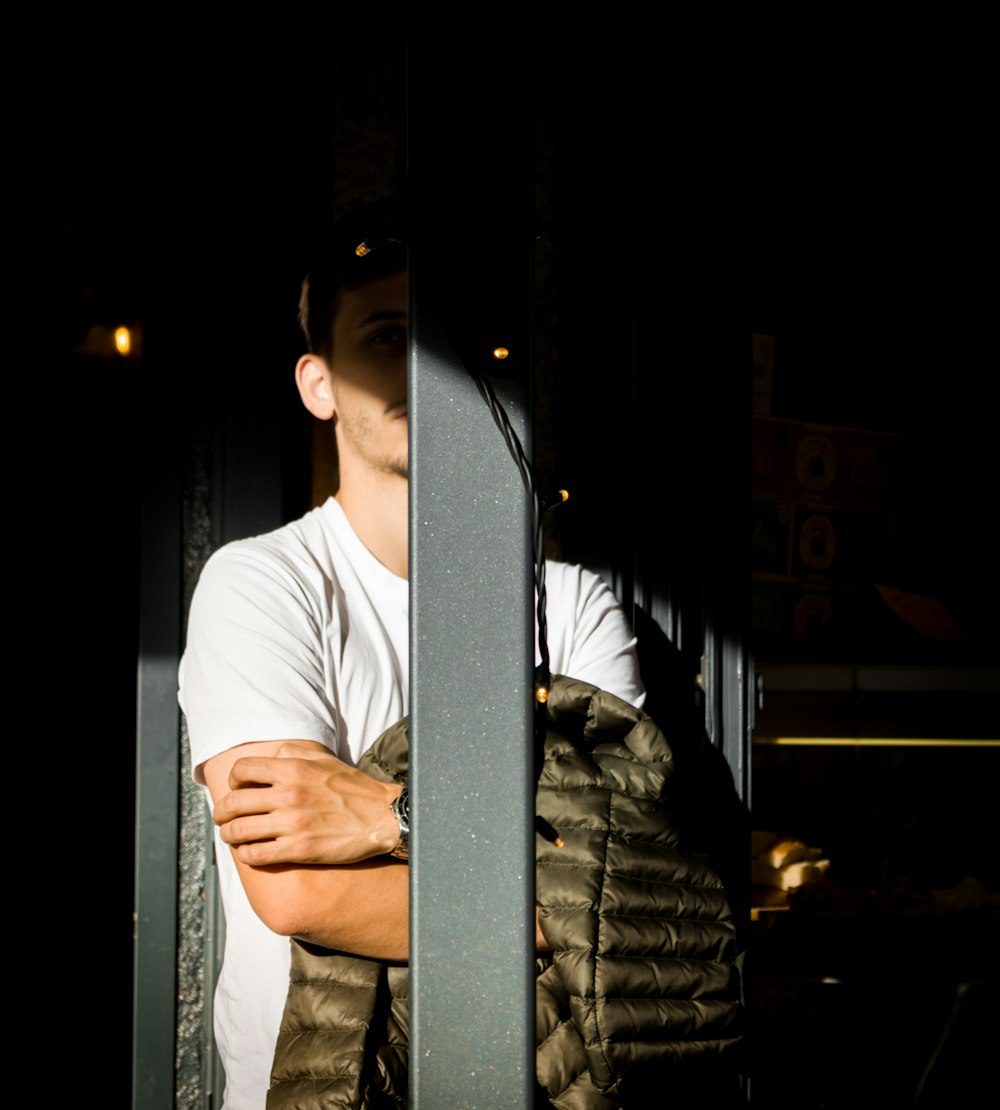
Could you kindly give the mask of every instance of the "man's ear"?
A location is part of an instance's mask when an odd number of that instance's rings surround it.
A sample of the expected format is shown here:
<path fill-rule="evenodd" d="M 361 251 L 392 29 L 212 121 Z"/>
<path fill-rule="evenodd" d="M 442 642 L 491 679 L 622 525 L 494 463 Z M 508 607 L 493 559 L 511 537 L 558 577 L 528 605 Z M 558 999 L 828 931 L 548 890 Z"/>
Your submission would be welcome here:
<path fill-rule="evenodd" d="M 330 373 L 327 363 L 322 357 L 314 354 L 306 354 L 299 359 L 295 371 L 295 379 L 303 404 L 316 417 L 323 420 L 331 419 L 337 415 Z"/>

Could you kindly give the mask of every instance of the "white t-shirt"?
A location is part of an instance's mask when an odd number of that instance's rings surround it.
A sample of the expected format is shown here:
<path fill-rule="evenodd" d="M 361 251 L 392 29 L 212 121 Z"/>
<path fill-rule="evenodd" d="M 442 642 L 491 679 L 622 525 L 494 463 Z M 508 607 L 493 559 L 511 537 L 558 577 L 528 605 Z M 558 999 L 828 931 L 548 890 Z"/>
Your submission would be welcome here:
<path fill-rule="evenodd" d="M 381 564 L 358 539 L 337 501 L 331 498 L 321 507 L 269 534 L 228 544 L 208 560 L 195 591 L 190 610 L 186 650 L 181 661 L 179 699 L 188 724 L 194 778 L 204 785 L 203 763 L 239 743 L 295 738 L 320 741 L 346 762 L 355 763 L 374 739 L 408 712 L 408 583 Z M 289 940 L 268 930 L 251 910 L 230 851 L 216 833 L 216 849 L 226 924 L 225 954 L 215 996 L 215 1035 L 226 1073 L 226 1110 L 263 1110 L 276 1038 L 287 992 L 290 954 Z M 546 569 L 548 637 L 551 671 L 588 681 L 640 707 L 644 697 L 635 654 L 635 639 L 613 594 L 597 576 L 580 567 L 550 562 Z"/>

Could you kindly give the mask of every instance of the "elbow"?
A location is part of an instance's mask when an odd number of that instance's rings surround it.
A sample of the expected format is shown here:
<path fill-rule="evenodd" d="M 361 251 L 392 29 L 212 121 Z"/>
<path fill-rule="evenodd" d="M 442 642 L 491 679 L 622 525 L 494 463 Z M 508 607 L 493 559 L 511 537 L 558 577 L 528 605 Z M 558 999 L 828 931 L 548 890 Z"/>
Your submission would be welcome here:
<path fill-rule="evenodd" d="M 279 935 L 289 937 L 300 937 L 304 927 L 304 918 L 291 907 L 284 906 L 264 909 L 257 913 L 261 920 L 271 931 Z"/>
<path fill-rule="evenodd" d="M 280 883 L 268 885 L 267 889 L 250 898 L 253 909 L 265 926 L 278 935 L 298 938 L 308 941 L 315 940 L 321 930 L 321 910 L 329 917 L 331 909 L 335 912 L 335 906 L 331 906 L 328 891 L 321 900 L 309 870 L 291 869 L 282 874 Z"/>
<path fill-rule="evenodd" d="M 272 932 L 322 946 L 369 957 L 398 960 L 406 959 L 408 948 L 408 868 L 394 859 L 352 865 L 301 867 L 290 866 L 285 870 L 258 871 L 250 876 L 251 868 L 243 868 L 246 886 L 254 912 Z"/>

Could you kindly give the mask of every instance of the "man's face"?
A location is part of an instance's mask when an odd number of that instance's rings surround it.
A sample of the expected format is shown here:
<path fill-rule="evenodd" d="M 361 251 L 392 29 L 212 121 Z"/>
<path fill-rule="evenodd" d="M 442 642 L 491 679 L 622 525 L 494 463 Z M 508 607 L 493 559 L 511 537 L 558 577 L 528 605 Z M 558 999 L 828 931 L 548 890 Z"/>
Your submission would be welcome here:
<path fill-rule="evenodd" d="M 406 477 L 408 460 L 407 387 L 408 296 L 406 271 L 402 270 L 388 276 L 341 292 L 334 322 L 330 376 L 336 411 L 337 442 L 342 468 L 354 461 L 375 472 Z"/>

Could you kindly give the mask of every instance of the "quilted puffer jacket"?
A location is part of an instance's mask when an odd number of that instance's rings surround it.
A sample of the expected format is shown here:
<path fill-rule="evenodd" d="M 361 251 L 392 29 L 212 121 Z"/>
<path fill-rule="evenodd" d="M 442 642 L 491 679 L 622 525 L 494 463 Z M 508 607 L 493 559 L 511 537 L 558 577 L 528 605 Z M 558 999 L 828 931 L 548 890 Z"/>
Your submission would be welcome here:
<path fill-rule="evenodd" d="M 725 1080 L 735 1075 L 742 1036 L 742 1008 L 735 926 L 723 886 L 711 863 L 676 825 L 677 791 L 672 754 L 666 738 L 649 716 L 606 692 L 579 681 L 555 677 L 547 704 L 548 726 L 536 810 L 563 838 L 562 849 L 538 837 L 536 889 L 542 930 L 554 952 L 537 961 L 536 1004 L 537 1078 L 545 1101 L 562 1110 L 724 1105 L 711 1091 L 728 1091 Z M 367 1110 L 407 1106 L 407 967 L 342 954 L 293 941 L 291 981 L 276 1050 L 267 1110 Z M 382 735 L 359 765 L 383 781 L 404 782 L 409 768 L 405 718 Z"/>

